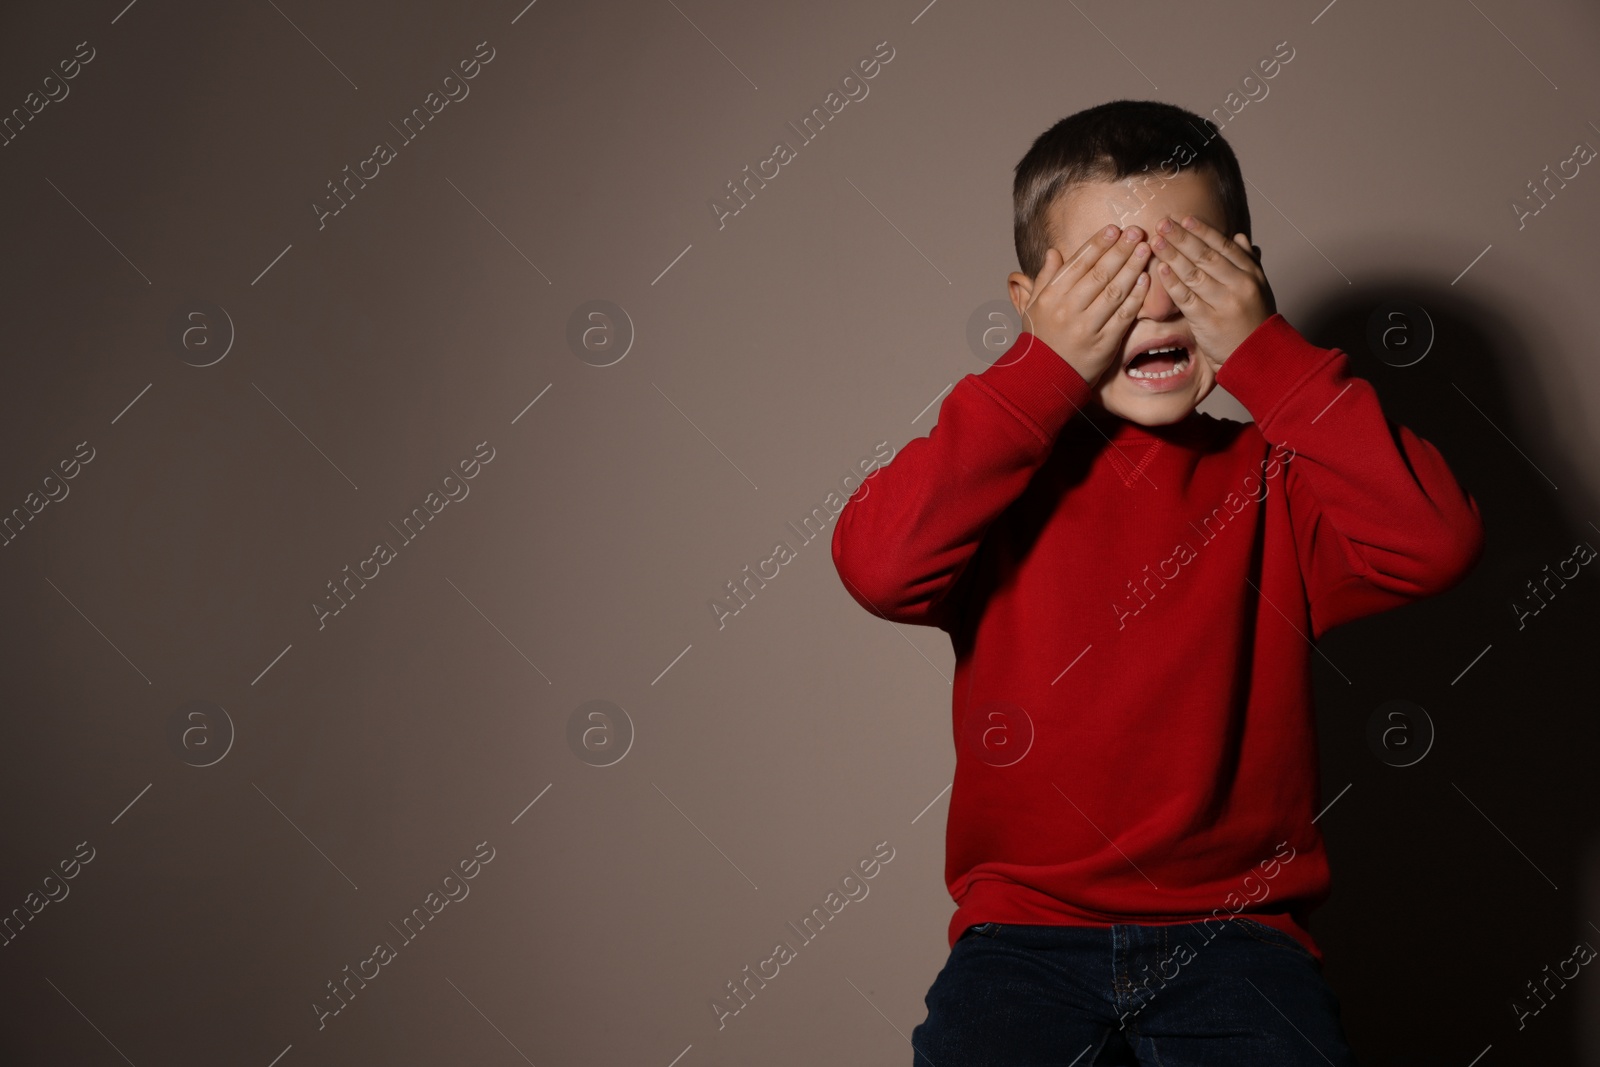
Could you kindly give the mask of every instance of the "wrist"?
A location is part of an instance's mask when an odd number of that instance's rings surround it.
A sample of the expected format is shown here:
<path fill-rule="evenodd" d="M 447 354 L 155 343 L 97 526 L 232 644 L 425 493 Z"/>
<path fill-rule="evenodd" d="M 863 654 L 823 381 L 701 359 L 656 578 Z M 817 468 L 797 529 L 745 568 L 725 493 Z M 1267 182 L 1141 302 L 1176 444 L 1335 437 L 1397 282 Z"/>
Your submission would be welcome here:
<path fill-rule="evenodd" d="M 1004 354 L 977 377 L 981 384 L 1034 431 L 1035 435 L 1046 443 L 1052 442 L 1066 422 L 1090 401 L 1092 384 L 1059 350 L 1037 335 L 1024 331 Z"/>

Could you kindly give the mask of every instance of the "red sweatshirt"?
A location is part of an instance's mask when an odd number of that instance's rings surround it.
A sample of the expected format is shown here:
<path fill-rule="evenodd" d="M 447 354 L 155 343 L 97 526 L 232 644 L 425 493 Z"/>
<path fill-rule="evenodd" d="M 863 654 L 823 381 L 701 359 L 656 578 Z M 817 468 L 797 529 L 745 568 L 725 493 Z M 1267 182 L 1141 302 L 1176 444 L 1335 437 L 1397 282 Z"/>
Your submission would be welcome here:
<path fill-rule="evenodd" d="M 869 612 L 895 622 L 938 626 L 950 635 L 956 656 L 952 701 L 956 767 L 946 832 L 946 883 L 957 906 L 948 928 L 950 945 L 974 922 L 1078 925 L 1167 924 L 1241 914 L 1285 931 L 1321 960 L 1308 915 L 1330 893 L 1330 872 L 1316 817 L 1322 804 L 1311 683 L 1312 642 L 1336 625 L 1444 591 L 1469 573 L 1484 549 L 1482 518 L 1433 445 L 1386 419 L 1371 383 L 1352 375 L 1344 352 L 1310 345 L 1281 315 L 1272 315 L 1226 359 L 1216 378 L 1255 418 L 1246 424 L 1197 412 L 1170 426 L 1143 427 L 1100 408 L 1084 378 L 1047 345 L 1027 332 L 993 367 L 961 379 L 941 405 L 938 422 L 856 490 L 835 523 L 831 555 L 846 589 Z"/>

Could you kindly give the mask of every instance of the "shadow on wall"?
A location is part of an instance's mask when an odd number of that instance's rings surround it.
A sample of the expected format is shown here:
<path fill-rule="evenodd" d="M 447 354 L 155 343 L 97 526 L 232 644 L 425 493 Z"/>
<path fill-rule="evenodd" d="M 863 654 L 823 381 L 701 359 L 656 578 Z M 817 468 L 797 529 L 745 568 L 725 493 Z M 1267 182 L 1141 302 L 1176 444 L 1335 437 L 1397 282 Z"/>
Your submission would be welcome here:
<path fill-rule="evenodd" d="M 1592 492 L 1594 440 L 1560 440 L 1557 427 L 1584 425 L 1568 387 L 1521 378 L 1552 364 L 1532 359 L 1507 317 L 1448 288 L 1378 278 L 1351 288 L 1291 321 L 1311 343 L 1347 352 L 1353 373 L 1374 383 L 1390 423 L 1401 423 L 1438 448 L 1479 506 L 1488 533 L 1484 554 L 1473 574 L 1440 596 L 1337 628 L 1323 637 L 1314 661 L 1325 801 L 1352 785 L 1319 823 L 1329 842 L 1335 889 L 1313 920 L 1351 1040 L 1365 1064 L 1470 1061 L 1490 1045 L 1494 1062 L 1591 1063 L 1600 1011 L 1600 965 L 1567 981 L 1552 978 L 1581 941 L 1600 948 L 1600 885 L 1587 876 L 1598 836 L 1594 764 L 1600 749 L 1591 660 L 1600 563 L 1583 564 L 1600 544 L 1600 516 Z M 1390 739 L 1408 754 L 1382 753 L 1369 726 L 1388 719 L 1379 706 L 1398 698 L 1425 709 L 1433 735 L 1415 721 Z M 1519 395 L 1567 408 L 1537 420 L 1512 414 L 1510 382 Z M 1393 317 L 1401 300 L 1423 309 Z"/>

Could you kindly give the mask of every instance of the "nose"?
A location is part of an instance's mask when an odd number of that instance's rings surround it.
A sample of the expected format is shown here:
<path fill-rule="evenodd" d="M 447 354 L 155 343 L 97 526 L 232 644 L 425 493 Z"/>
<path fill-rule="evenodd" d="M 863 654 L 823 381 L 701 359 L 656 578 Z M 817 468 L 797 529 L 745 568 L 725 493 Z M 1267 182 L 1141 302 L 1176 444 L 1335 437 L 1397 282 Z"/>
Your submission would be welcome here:
<path fill-rule="evenodd" d="M 1148 262 L 1148 271 L 1149 279 L 1146 297 L 1138 314 L 1138 318 L 1156 321 L 1166 321 L 1181 317 L 1181 313 L 1174 301 L 1160 281 L 1156 271 L 1161 261 L 1153 257 Z"/>

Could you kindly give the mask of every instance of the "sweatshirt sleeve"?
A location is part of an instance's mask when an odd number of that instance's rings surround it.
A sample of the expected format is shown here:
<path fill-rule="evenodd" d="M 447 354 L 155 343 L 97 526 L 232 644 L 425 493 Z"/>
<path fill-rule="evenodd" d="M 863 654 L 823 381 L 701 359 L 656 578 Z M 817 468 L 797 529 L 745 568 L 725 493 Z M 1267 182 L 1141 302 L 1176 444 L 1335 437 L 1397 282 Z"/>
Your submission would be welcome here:
<path fill-rule="evenodd" d="M 1466 576 L 1481 557 L 1486 535 L 1476 501 L 1460 487 L 1437 448 L 1408 429 L 1387 421 L 1372 384 L 1351 374 L 1346 353 L 1311 345 L 1278 313 L 1266 320 L 1224 361 L 1216 381 L 1246 407 L 1266 441 L 1290 449 L 1283 482 L 1309 601 L 1314 640 L 1334 626 L 1445 591 Z"/>
<path fill-rule="evenodd" d="M 937 422 L 927 435 L 912 440 L 853 492 L 835 524 L 831 556 L 847 592 L 872 614 L 893 621 L 950 628 L 953 599 L 949 597 L 991 523 L 1019 496 L 1049 456 L 1061 428 L 1089 401 L 1091 386 L 1067 361 L 1031 333 L 1023 332 L 1011 348 L 987 370 L 961 378 L 941 404 Z"/>

